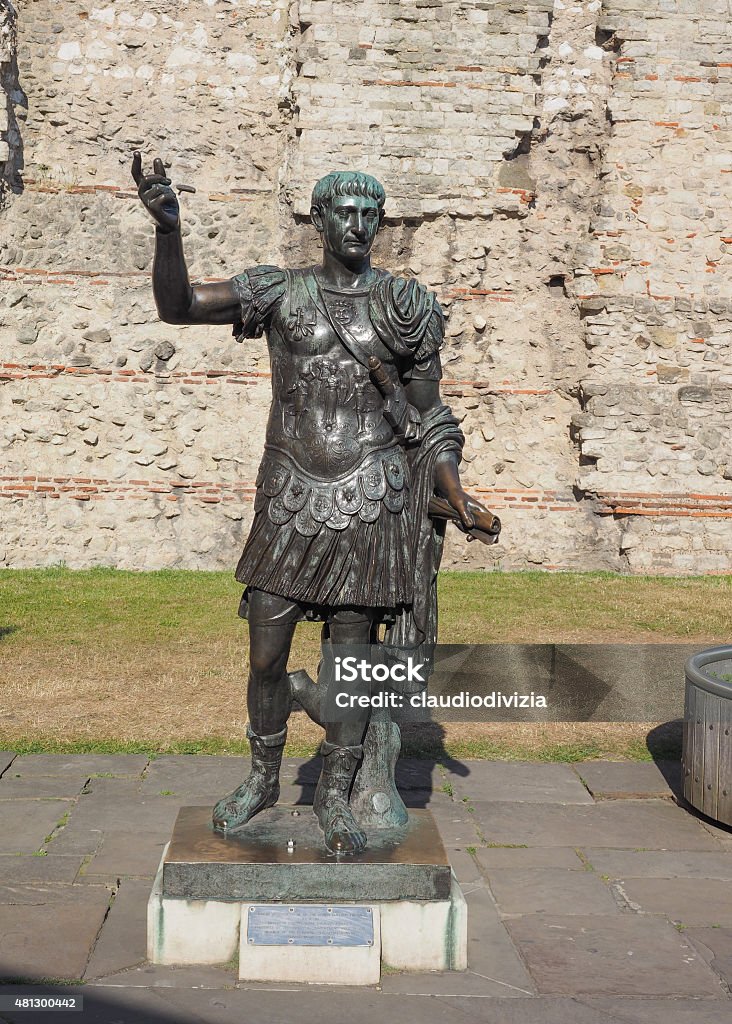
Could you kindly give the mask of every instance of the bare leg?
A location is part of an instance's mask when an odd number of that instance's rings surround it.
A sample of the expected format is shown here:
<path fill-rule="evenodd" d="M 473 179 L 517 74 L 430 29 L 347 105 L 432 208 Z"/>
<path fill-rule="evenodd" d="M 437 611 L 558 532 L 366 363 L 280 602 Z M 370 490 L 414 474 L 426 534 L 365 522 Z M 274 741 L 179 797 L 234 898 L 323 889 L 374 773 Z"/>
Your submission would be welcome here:
<path fill-rule="evenodd" d="M 371 641 L 371 616 L 365 611 L 341 611 L 336 613 L 329 623 L 330 641 L 335 656 L 339 645 L 369 645 Z M 326 741 L 339 746 L 350 746 L 362 744 L 370 716 L 369 710 L 362 710 L 363 717 L 354 721 L 326 723 Z"/>
<path fill-rule="evenodd" d="M 250 668 L 247 695 L 247 705 L 250 725 L 254 733 L 261 735 L 279 732 L 285 727 L 290 714 L 291 700 L 290 689 L 286 674 L 286 670 L 296 623 L 269 625 L 256 625 L 250 621 L 249 627 L 250 647 Z"/>
<path fill-rule="evenodd" d="M 241 828 L 258 812 L 275 804 L 279 796 L 279 771 L 286 738 L 291 699 L 286 667 L 296 623 L 295 609 L 292 602 L 256 590 L 251 596 L 249 612 L 250 668 L 247 700 L 249 716 L 248 736 L 252 752 L 252 766 L 250 774 L 241 786 L 218 802 L 213 810 L 213 821 L 215 829 L 231 833 Z"/>

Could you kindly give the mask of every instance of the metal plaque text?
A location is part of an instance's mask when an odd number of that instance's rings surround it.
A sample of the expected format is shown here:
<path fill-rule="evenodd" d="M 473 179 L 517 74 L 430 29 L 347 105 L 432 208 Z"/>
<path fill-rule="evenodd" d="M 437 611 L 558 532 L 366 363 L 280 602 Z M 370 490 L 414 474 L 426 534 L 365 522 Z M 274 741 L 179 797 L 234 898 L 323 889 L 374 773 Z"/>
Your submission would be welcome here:
<path fill-rule="evenodd" d="M 337 946 L 341 947 L 372 946 L 374 939 L 373 913 L 370 907 L 351 907 L 310 904 L 282 905 L 248 905 L 247 920 L 247 943 L 252 945 Z"/>

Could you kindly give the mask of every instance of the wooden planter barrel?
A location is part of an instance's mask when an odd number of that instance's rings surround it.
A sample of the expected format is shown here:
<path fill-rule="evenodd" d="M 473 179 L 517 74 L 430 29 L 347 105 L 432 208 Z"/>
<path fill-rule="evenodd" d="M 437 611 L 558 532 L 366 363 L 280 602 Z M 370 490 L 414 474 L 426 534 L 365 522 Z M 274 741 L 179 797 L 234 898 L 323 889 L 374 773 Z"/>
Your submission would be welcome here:
<path fill-rule="evenodd" d="M 707 650 L 693 656 L 686 662 L 686 678 L 682 765 L 684 796 L 691 805 L 709 817 L 727 825 L 732 825 L 732 682 L 718 677 L 726 675 L 732 676 L 732 645 Z"/>

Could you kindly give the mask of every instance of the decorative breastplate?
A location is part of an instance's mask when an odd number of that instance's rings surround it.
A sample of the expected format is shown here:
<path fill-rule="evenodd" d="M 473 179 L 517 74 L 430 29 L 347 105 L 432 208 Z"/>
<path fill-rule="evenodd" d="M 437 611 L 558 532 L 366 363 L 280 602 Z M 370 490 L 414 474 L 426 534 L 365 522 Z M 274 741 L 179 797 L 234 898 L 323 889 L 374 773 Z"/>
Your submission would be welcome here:
<path fill-rule="evenodd" d="M 277 383 L 280 431 L 270 433 L 269 439 L 288 452 L 308 474 L 328 479 L 354 470 L 372 450 L 393 445 L 393 433 L 384 422 L 382 414 L 383 400 L 372 384 L 367 371 L 360 366 L 324 356 L 292 363 L 280 375 Z"/>
<path fill-rule="evenodd" d="M 394 448 L 395 432 L 384 417 L 384 398 L 372 380 L 367 366 L 369 355 L 377 355 L 396 374 L 389 351 L 381 343 L 369 318 L 369 288 L 351 292 L 321 288 L 312 272 L 288 272 L 287 292 L 274 317 L 269 335 L 273 383 L 273 401 L 267 429 L 267 448 L 279 451 L 308 478 L 320 482 L 351 475 L 381 451 Z M 361 348 L 354 352 L 339 332 L 347 324 Z"/>

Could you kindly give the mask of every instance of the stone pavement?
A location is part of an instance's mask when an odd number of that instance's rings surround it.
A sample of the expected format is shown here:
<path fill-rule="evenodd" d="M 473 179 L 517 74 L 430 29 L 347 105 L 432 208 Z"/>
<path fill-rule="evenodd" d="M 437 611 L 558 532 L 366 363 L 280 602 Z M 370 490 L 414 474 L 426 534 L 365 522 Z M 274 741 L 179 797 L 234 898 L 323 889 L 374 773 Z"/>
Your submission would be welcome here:
<path fill-rule="evenodd" d="M 146 905 L 153 877 L 180 805 L 209 804 L 240 781 L 248 768 L 240 758 L 179 756 L 148 761 L 144 756 L 18 756 L 0 751 L 0 997 L 31 990 L 32 982 L 63 994 L 84 994 L 85 1011 L 71 1018 L 90 1024 L 131 1024 L 135 1022 L 195 1024 L 251 1020 L 257 1024 L 314 1024 L 344 1016 L 355 1024 L 382 1018 L 392 1023 L 481 1021 L 499 1024 L 699 1024 L 723 1024 L 732 1018 L 732 832 L 705 822 L 677 803 L 679 764 L 587 762 L 576 765 L 408 761 L 400 764 L 401 786 L 409 805 L 432 810 L 469 904 L 469 970 L 466 974 L 414 975 L 385 971 L 378 990 L 238 984 L 234 965 L 200 968 L 158 967 L 146 962 Z M 283 766 L 283 801 L 310 802 L 318 762 L 290 759 Z M 0 1010 L 0 1021 L 30 1023 L 49 1020 L 48 1014 Z"/>

